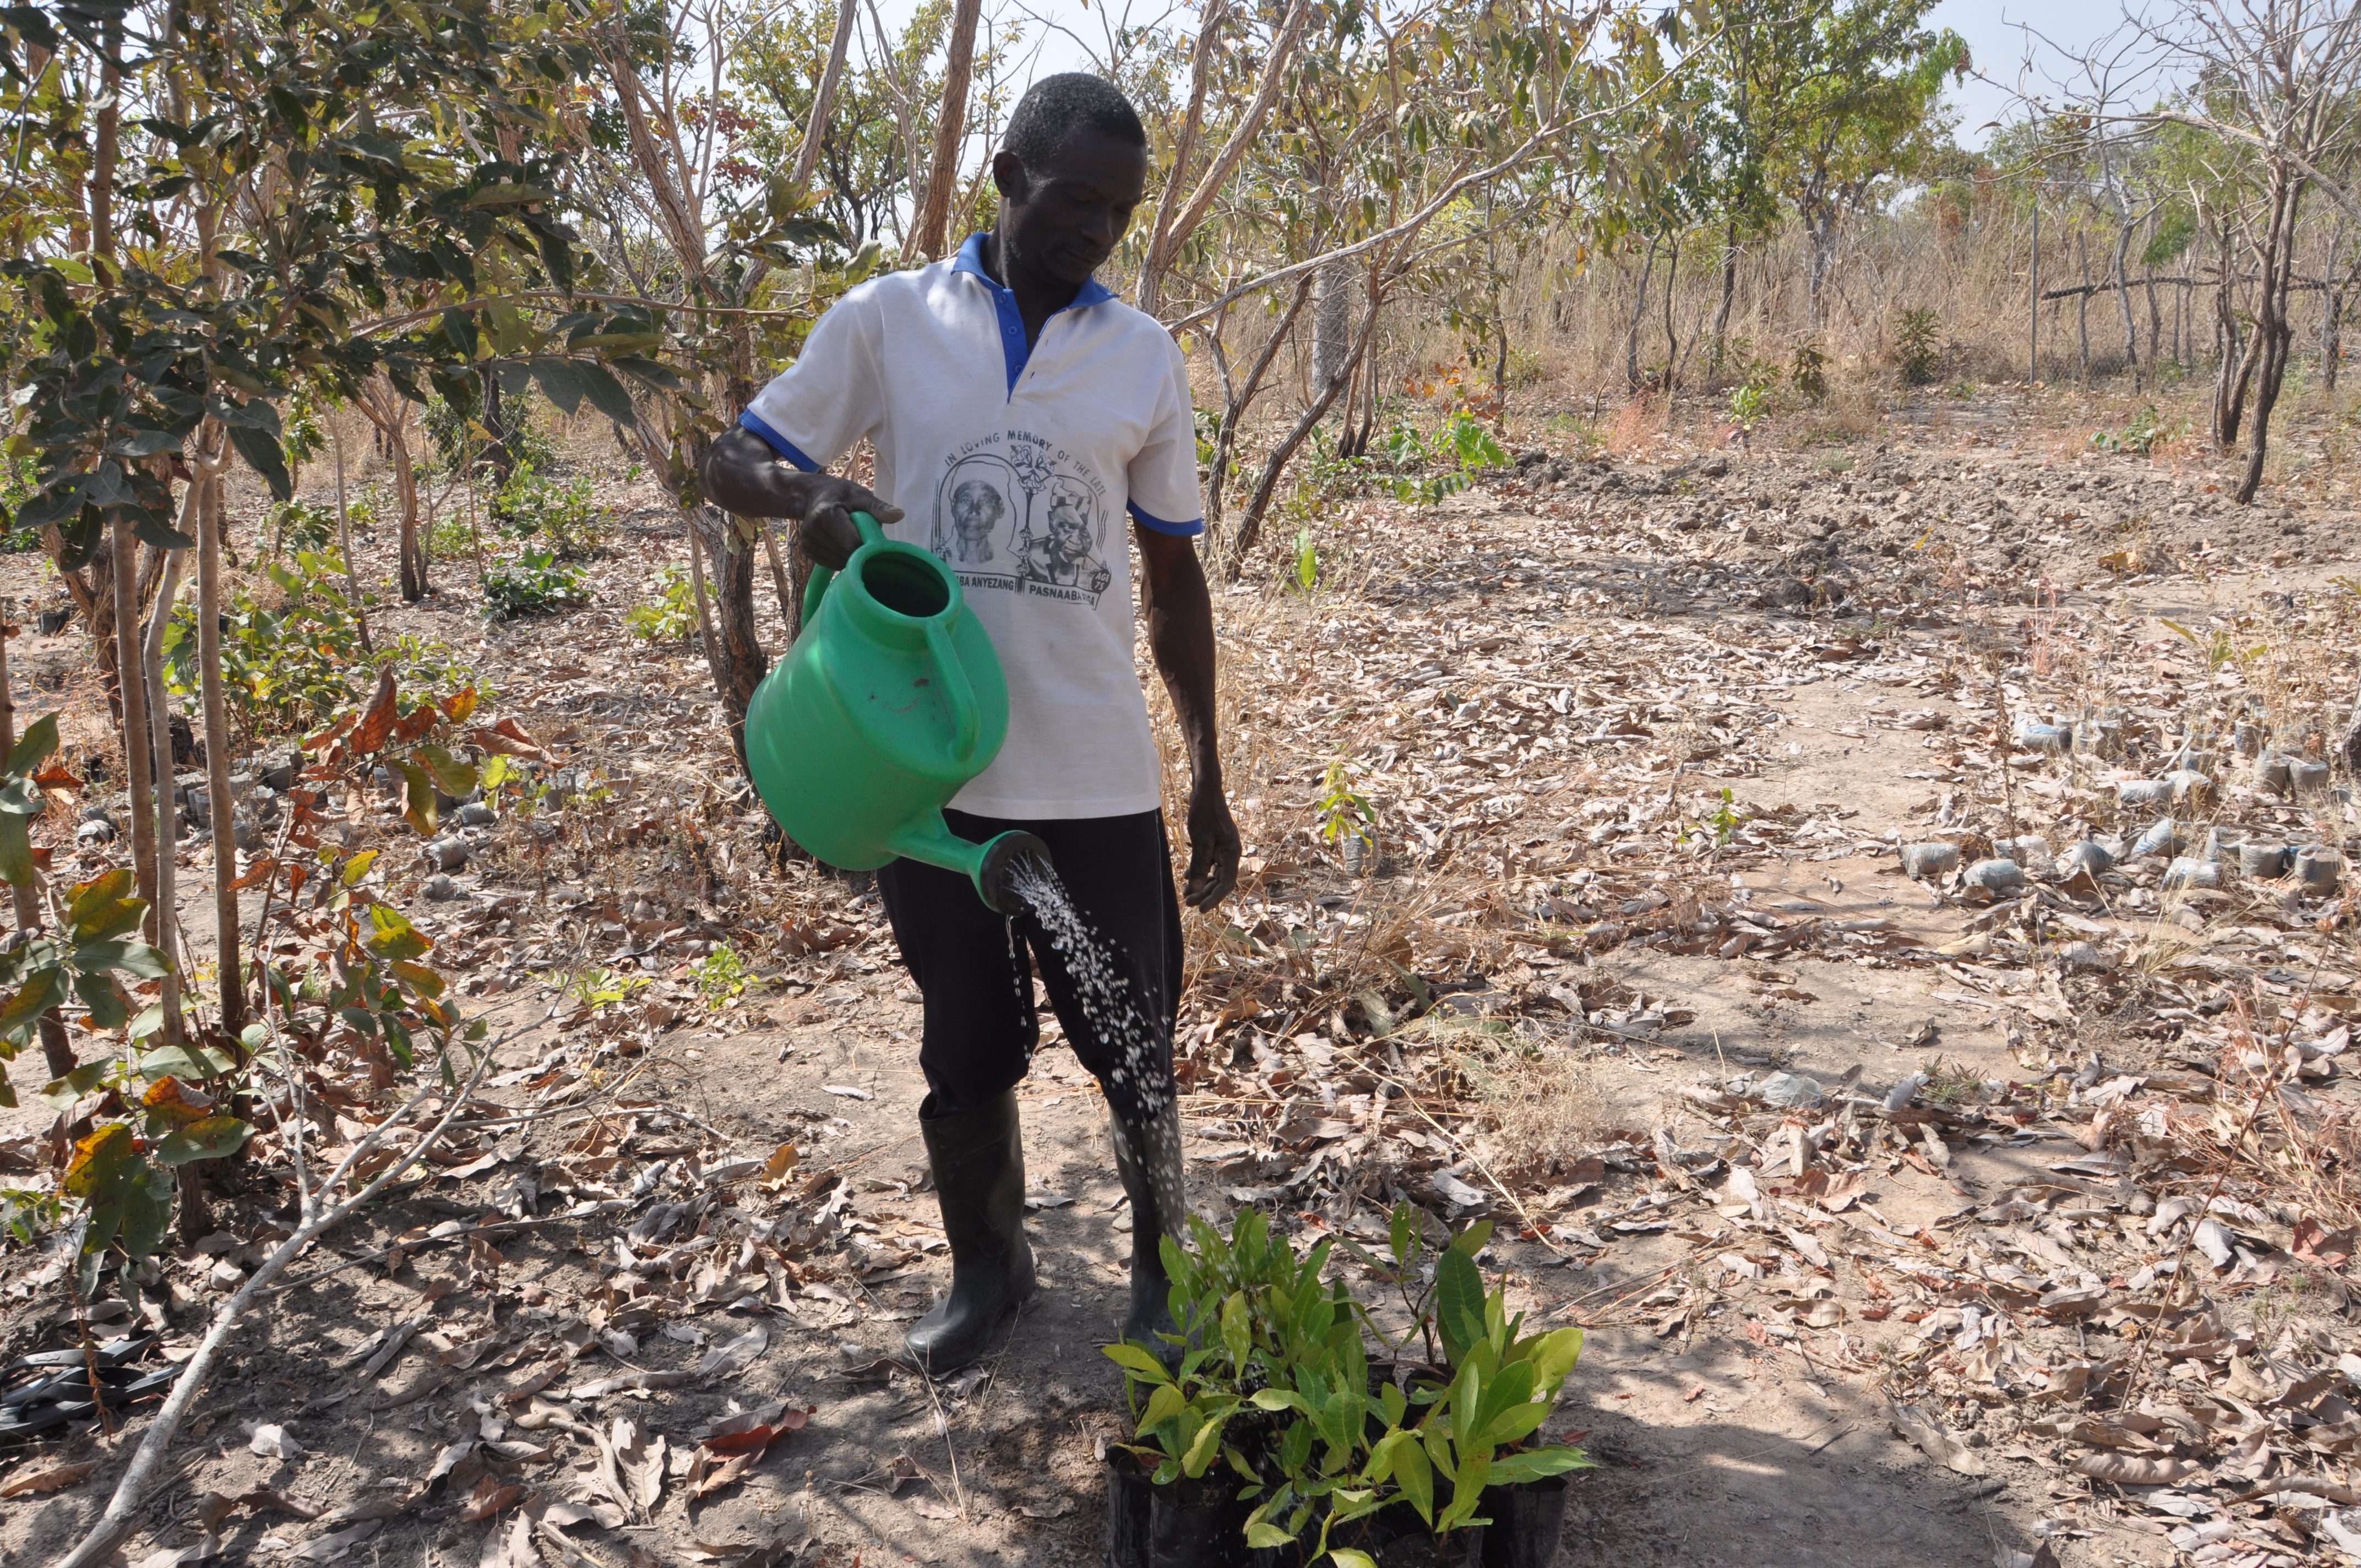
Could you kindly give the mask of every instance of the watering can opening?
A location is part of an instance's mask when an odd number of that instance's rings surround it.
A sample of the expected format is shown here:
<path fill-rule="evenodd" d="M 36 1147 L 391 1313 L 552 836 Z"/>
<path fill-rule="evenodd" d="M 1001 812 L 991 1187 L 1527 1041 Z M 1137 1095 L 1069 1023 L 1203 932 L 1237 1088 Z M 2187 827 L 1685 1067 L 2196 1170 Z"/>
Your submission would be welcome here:
<path fill-rule="evenodd" d="M 927 620 L 941 614 L 950 606 L 950 593 L 941 569 L 930 559 L 912 553 L 875 551 L 867 554 L 859 569 L 861 585 L 873 599 L 884 608 L 915 620 Z"/>

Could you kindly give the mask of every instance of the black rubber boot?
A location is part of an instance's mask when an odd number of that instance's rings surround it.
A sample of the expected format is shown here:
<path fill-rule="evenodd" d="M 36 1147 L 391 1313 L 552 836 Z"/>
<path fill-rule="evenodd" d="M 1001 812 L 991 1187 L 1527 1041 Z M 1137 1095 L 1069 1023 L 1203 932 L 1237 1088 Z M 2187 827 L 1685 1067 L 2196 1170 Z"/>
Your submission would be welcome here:
<path fill-rule="evenodd" d="M 975 1112 L 946 1116 L 931 1116 L 932 1096 L 920 1108 L 921 1127 L 953 1263 L 951 1290 L 906 1334 L 906 1348 L 920 1369 L 938 1375 L 971 1365 L 999 1343 L 1035 1289 L 1034 1260 L 1023 1229 L 1024 1173 L 1017 1098 L 1013 1089 Z"/>
<path fill-rule="evenodd" d="M 1177 1332 L 1170 1309 L 1170 1283 L 1161 1256 L 1160 1243 L 1165 1234 L 1185 1242 L 1187 1223 L 1181 1170 L 1180 1133 L 1177 1107 L 1168 1100 L 1160 1113 L 1134 1128 L 1110 1114 L 1109 1128 L 1121 1181 L 1128 1197 L 1132 1219 L 1130 1299 L 1123 1336 L 1151 1350 L 1169 1365 L 1178 1365 L 1182 1346 L 1160 1336 Z"/>

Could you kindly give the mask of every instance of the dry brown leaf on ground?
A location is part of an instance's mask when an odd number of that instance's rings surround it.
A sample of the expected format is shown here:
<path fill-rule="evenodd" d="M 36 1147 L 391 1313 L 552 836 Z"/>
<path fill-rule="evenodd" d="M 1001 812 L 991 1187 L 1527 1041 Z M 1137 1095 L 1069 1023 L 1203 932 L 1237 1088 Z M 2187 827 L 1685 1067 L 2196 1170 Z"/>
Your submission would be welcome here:
<path fill-rule="evenodd" d="M 1887 1415 L 1895 1431 L 1927 1453 L 1928 1457 L 1963 1475 L 1980 1475 L 1985 1473 L 1984 1462 L 1937 1418 L 1920 1407 L 1888 1400 Z"/>
<path fill-rule="evenodd" d="M 95 1468 L 96 1461 L 87 1461 L 42 1470 L 21 1473 L 0 1484 L 0 1498 L 11 1498 L 22 1496 L 54 1492 L 77 1484 L 88 1476 Z"/>
<path fill-rule="evenodd" d="M 384 1528 L 383 1521 L 367 1520 L 343 1530 L 332 1532 L 313 1539 L 294 1549 L 289 1555 L 295 1561 L 325 1564 L 340 1561 Z"/>
<path fill-rule="evenodd" d="M 2125 1486 L 2171 1486 L 2198 1473 L 2201 1468 L 2195 1462 L 2167 1457 L 2133 1455 L 2115 1452 L 2078 1455 L 2071 1467 L 2074 1472 L 2095 1480 Z"/>
<path fill-rule="evenodd" d="M 533 1544 L 533 1523 L 522 1511 L 503 1529 L 496 1525 L 484 1538 L 477 1568 L 542 1568 L 541 1561 Z"/>
<path fill-rule="evenodd" d="M 665 1468 L 666 1442 L 661 1434 L 647 1434 L 629 1417 L 616 1417 L 609 1433 L 593 1432 L 600 1455 L 591 1485 L 596 1494 L 605 1496 L 642 1520 L 646 1519 L 661 1495 Z"/>
<path fill-rule="evenodd" d="M 697 1366 L 696 1375 L 700 1377 L 735 1376 L 746 1370 L 768 1347 L 768 1332 L 758 1324 L 708 1352 Z"/>

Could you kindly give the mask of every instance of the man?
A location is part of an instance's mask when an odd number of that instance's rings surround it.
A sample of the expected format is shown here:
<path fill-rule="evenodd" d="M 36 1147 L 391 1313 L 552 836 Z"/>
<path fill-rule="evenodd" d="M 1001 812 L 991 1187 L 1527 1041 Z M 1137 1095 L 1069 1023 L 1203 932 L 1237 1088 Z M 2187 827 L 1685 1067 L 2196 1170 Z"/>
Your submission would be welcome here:
<path fill-rule="evenodd" d="M 764 389 L 707 459 L 706 493 L 732 512 L 797 520 L 799 543 L 816 563 L 840 567 L 860 543 L 848 513 L 866 509 L 896 537 L 917 541 L 899 501 L 942 507 L 943 479 L 963 465 L 1005 469 L 1030 498 L 1046 489 L 1080 518 L 1081 541 L 1054 547 L 1069 583 L 1104 576 L 1103 591 L 1082 592 L 1019 572 L 969 577 L 965 601 L 994 638 L 1011 691 L 1010 732 L 995 762 L 953 800 L 950 826 L 972 840 L 1021 828 L 1044 840 L 1081 920 L 1113 943 L 1126 987 L 1149 1014 L 1155 1061 L 1145 1066 L 1093 1029 L 1068 961 L 1038 919 L 996 916 L 956 874 L 905 860 L 878 873 L 898 947 L 924 997 L 922 1129 L 953 1260 L 951 1291 L 906 1337 L 918 1364 L 939 1373 L 994 1349 L 1034 1287 L 1033 1261 L 1022 1229 L 1024 1173 L 1016 1091 L 1038 1037 L 1031 994 L 1035 965 L 1077 1055 L 1107 1090 L 1118 1170 L 1133 1208 L 1131 1290 L 1125 1333 L 1144 1340 L 1167 1322 L 1159 1241 L 1179 1223 L 1179 1132 L 1169 1064 L 1182 961 L 1178 905 L 1162 817 L 1159 763 L 1133 659 L 1134 626 L 1128 552 L 1091 560 L 1093 508 L 1133 519 L 1148 644 L 1173 704 L 1193 771 L 1184 897 L 1210 909 L 1235 886 L 1240 842 L 1224 796 L 1214 724 L 1214 651 L 1208 590 L 1191 537 L 1202 531 L 1185 362 L 1169 334 L 1094 280 L 1142 199 L 1148 139 L 1132 105 L 1098 78 L 1069 73 L 1038 82 L 1018 104 L 992 169 L 1002 203 L 994 229 L 970 238 L 952 260 L 873 280 L 851 292 L 816 325 L 800 360 Z M 876 449 L 876 494 L 818 471 L 865 436 Z"/>

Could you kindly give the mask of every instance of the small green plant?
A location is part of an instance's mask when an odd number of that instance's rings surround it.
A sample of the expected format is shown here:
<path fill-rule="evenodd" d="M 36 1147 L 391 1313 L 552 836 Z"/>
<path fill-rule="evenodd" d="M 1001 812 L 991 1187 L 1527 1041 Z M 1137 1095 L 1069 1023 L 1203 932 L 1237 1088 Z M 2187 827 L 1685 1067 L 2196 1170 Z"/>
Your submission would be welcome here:
<path fill-rule="evenodd" d="M 476 534 L 466 515 L 455 509 L 438 517 L 429 531 L 427 543 L 430 558 L 438 561 L 456 560 L 473 553 L 476 543 Z"/>
<path fill-rule="evenodd" d="M 30 1189 L 0 1186 L 0 1234 L 22 1245 L 29 1245 L 58 1228 L 63 1218 L 63 1204 L 58 1193 Z"/>
<path fill-rule="evenodd" d="M 1942 356 L 1938 313 L 1931 308 L 1898 309 L 1894 332 L 1894 351 L 1895 363 L 1905 384 L 1920 386 L 1935 379 Z"/>
<path fill-rule="evenodd" d="M 268 556 L 274 560 L 290 548 L 298 553 L 324 551 L 336 538 L 337 523 L 333 507 L 291 500 L 273 505 L 268 525 L 272 542 Z"/>
<path fill-rule="evenodd" d="M 600 967 L 589 967 L 572 971 L 566 982 L 565 991 L 575 1002 L 578 1010 L 586 1014 L 595 1013 L 606 1006 L 626 1001 L 630 996 L 653 983 L 648 976 Z"/>
<path fill-rule="evenodd" d="M 549 613 L 585 606 L 592 599 L 587 575 L 580 567 L 561 563 L 553 550 L 527 550 L 516 558 L 497 563 L 481 574 L 480 580 L 487 616 L 497 619 L 526 614 Z"/>
<path fill-rule="evenodd" d="M 718 1007 L 741 996 L 756 980 L 732 946 L 723 943 L 715 945 L 707 954 L 690 966 L 689 978 L 703 994 L 708 1005 Z"/>
<path fill-rule="evenodd" d="M 1491 1233 L 1488 1223 L 1468 1227 L 1436 1255 L 1429 1285 L 1422 1218 L 1406 1202 L 1393 1212 L 1391 1268 L 1348 1242 L 1342 1244 L 1400 1289 L 1429 1359 L 1424 1366 L 1405 1358 L 1410 1341 L 1380 1342 L 1393 1356 L 1389 1376 L 1374 1378 L 1362 1332 L 1376 1327 L 1342 1282 L 1323 1280 L 1333 1237 L 1299 1257 L 1256 1209 L 1241 1211 L 1228 1236 L 1192 1219 L 1193 1253 L 1167 1236 L 1162 1246 L 1177 1332 L 1164 1336 L 1179 1358 L 1170 1369 L 1149 1347 L 1126 1342 L 1104 1352 L 1124 1369 L 1137 1424 L 1133 1452 L 1153 1464 L 1156 1484 L 1205 1476 L 1222 1465 L 1240 1479 L 1236 1498 L 1256 1504 L 1245 1528 L 1248 1548 L 1301 1551 L 1303 1563 L 1375 1568 L 1350 1527 L 1384 1508 L 1407 1503 L 1437 1535 L 1475 1524 L 1486 1486 L 1534 1481 L 1588 1464 L 1579 1449 L 1531 1443 L 1581 1354 L 1581 1330 L 1527 1334 L 1499 1289 L 1487 1293 L 1474 1260 Z"/>
<path fill-rule="evenodd" d="M 2128 425 L 2117 431 L 2095 431 L 2089 444 L 2095 450 L 2117 454 L 2126 453 L 2150 457 L 2158 446 L 2177 439 L 2187 430 L 2186 422 L 2164 421 L 2156 406 L 2151 403 Z"/>
<path fill-rule="evenodd" d="M 1755 424 L 1767 416 L 1770 411 L 1770 391 L 1767 386 L 1752 379 L 1731 389 L 1730 402 L 1731 422 L 1750 432 Z"/>
<path fill-rule="evenodd" d="M 1727 847 L 1736 832 L 1751 819 L 1750 815 L 1736 806 L 1733 789 L 1724 785 L 1716 808 L 1703 817 L 1692 828 L 1683 828 L 1679 840 L 1686 845 L 1692 837 L 1711 837 L 1717 847 Z"/>
<path fill-rule="evenodd" d="M 1430 443 L 1410 422 L 1398 420 L 1388 433 L 1383 448 L 1390 474 L 1384 483 L 1397 500 L 1429 507 L 1466 488 L 1479 471 L 1509 466 L 1510 456 L 1476 414 L 1462 409 L 1455 412 Z M 1447 465 L 1440 473 L 1425 471 L 1437 463 Z"/>
<path fill-rule="evenodd" d="M 1791 388 L 1816 404 L 1826 400 L 1828 390 L 1826 373 L 1828 357 L 1816 344 L 1806 341 L 1796 344 L 1786 377 Z"/>
<path fill-rule="evenodd" d="M 1972 400 L 1975 395 L 1976 389 L 1972 382 L 1963 378 L 1953 382 L 1947 389 L 1946 395 L 1952 400 L 1964 402 Z"/>
<path fill-rule="evenodd" d="M 522 463 L 493 499 L 491 510 L 502 531 L 515 539 L 540 539 L 558 559 L 579 560 L 598 554 L 602 545 L 598 532 L 598 514 L 593 503 L 591 480 L 586 473 L 561 483 L 534 464 Z"/>
<path fill-rule="evenodd" d="M 661 571 L 656 580 L 656 598 L 630 609 L 625 616 L 626 626 L 631 634 L 650 643 L 684 642 L 697 627 L 692 582 L 685 569 L 669 565 Z"/>
<path fill-rule="evenodd" d="M 1351 763 L 1342 756 L 1333 760 L 1323 774 L 1322 794 L 1315 807 L 1320 817 L 1322 836 L 1334 846 L 1350 838 L 1366 847 L 1374 843 L 1378 821 L 1374 807 L 1366 796 L 1351 788 Z"/>
<path fill-rule="evenodd" d="M 1296 536 L 1292 579 L 1297 590 L 1307 595 L 1316 587 L 1321 570 L 1315 538 L 1309 525 L 1299 526 Z"/>

